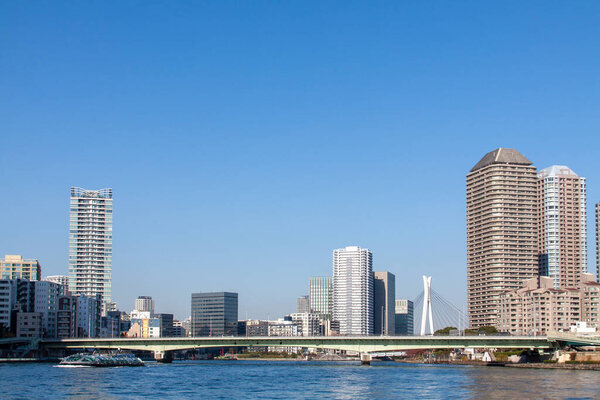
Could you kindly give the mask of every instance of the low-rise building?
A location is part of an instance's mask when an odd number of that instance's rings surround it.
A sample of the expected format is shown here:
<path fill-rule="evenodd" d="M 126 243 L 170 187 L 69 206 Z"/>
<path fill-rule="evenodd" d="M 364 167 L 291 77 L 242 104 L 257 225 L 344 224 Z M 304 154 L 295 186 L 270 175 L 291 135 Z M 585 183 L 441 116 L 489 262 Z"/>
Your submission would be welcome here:
<path fill-rule="evenodd" d="M 184 327 L 182 321 L 177 320 L 173 320 L 172 336 L 175 337 L 184 337 L 186 336 L 186 332 Z"/>
<path fill-rule="evenodd" d="M 18 312 L 16 316 L 16 336 L 18 337 L 41 338 L 43 330 L 42 313 L 36 312 Z"/>
<path fill-rule="evenodd" d="M 45 337 L 52 338 L 56 337 L 57 331 L 57 322 L 58 300 L 60 292 L 60 284 L 48 281 L 37 281 L 35 284 L 35 302 L 34 311 L 42 314 L 42 336 Z"/>
<path fill-rule="evenodd" d="M 130 326 L 129 316 L 124 312 L 117 310 L 107 311 L 106 315 L 101 317 L 101 330 L 100 337 L 119 337 L 125 334 L 129 330 Z"/>
<path fill-rule="evenodd" d="M 13 309 L 16 299 L 16 280 L 2 279 L 0 282 L 0 325 L 7 329 L 11 327 L 11 312 Z"/>
<path fill-rule="evenodd" d="M 131 319 L 131 326 L 127 334 L 128 337 L 153 338 L 157 338 L 161 337 L 161 330 L 160 319 L 156 317 L 146 318 L 138 319 L 140 318 Z"/>
<path fill-rule="evenodd" d="M 404 299 L 395 300 L 395 335 L 414 335 L 414 305 L 412 301 Z"/>
<path fill-rule="evenodd" d="M 16 279 L 37 280 L 41 280 L 41 266 L 38 260 L 34 259 L 24 259 L 19 255 L 6 255 L 4 258 L 0 259 L 0 279 Z"/>
<path fill-rule="evenodd" d="M 286 318 L 282 319 L 278 319 L 277 321 L 269 321 L 268 328 L 268 336 L 301 336 L 301 329 L 297 324 L 293 322 L 291 318 L 287 319 Z"/>
<path fill-rule="evenodd" d="M 293 322 L 297 324 L 300 328 L 301 334 L 303 336 L 323 336 L 323 328 L 320 322 L 320 317 L 318 314 L 308 313 L 292 313 L 291 316 Z"/>
<path fill-rule="evenodd" d="M 66 295 L 70 294 L 69 289 L 69 278 L 68 276 L 60 275 L 55 275 L 51 276 L 44 277 L 44 281 L 53 282 L 59 284 L 59 287 L 60 295 Z"/>
<path fill-rule="evenodd" d="M 77 317 L 78 337 L 99 337 L 101 324 L 100 324 L 102 305 L 101 296 L 98 294 L 94 296 L 87 296 L 83 295 L 77 296 Z"/>
<path fill-rule="evenodd" d="M 174 320 L 173 318 L 173 314 L 165 313 L 154 314 L 154 316 L 159 319 L 160 333 L 161 337 L 169 337 L 173 336 L 173 324 Z"/>
<path fill-rule="evenodd" d="M 302 332 L 300 326 L 296 323 L 293 322 L 291 316 L 286 316 L 283 318 L 281 318 L 276 321 L 269 321 L 268 330 L 268 336 L 301 336 Z M 285 346 L 269 346 L 268 351 L 283 352 L 287 352 L 298 353 L 299 348 L 295 347 Z"/>
<path fill-rule="evenodd" d="M 240 332 L 240 336 L 255 336 L 253 337 L 262 336 L 269 336 L 269 321 L 265 320 L 247 320 L 245 321 L 239 321 L 244 327 L 244 331 Z"/>
<path fill-rule="evenodd" d="M 78 330 L 77 317 L 77 297 L 69 295 L 62 295 L 58 297 L 57 326 L 57 331 L 56 338 L 70 338 L 77 337 Z"/>
<path fill-rule="evenodd" d="M 598 299 L 600 295 L 600 284 L 595 282 L 593 274 L 581 273 L 582 279 L 579 288 L 571 288 L 555 289 L 553 278 L 543 276 L 527 280 L 522 288 L 506 292 L 501 295 L 498 323 L 498 329 L 503 332 L 507 332 L 514 335 L 542 335 L 552 331 L 569 331 L 570 327 L 581 321 L 592 327 L 598 327 L 600 323 Z"/>

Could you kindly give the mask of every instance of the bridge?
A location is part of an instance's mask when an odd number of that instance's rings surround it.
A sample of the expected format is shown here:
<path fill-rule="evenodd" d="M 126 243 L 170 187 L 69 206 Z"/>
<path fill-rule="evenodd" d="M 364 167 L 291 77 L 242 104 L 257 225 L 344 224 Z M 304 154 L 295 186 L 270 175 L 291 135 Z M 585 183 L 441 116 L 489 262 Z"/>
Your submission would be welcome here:
<path fill-rule="evenodd" d="M 45 350 L 76 349 L 114 349 L 141 350 L 153 352 L 158 361 L 173 351 L 206 348 L 259 347 L 297 347 L 353 351 L 363 354 L 420 349 L 444 349 L 467 348 L 490 349 L 507 348 L 550 349 L 558 346 L 558 340 L 551 340 L 544 336 L 537 337 L 525 336 L 358 336 L 308 337 L 299 336 L 293 337 L 187 337 L 175 338 L 171 337 L 159 338 L 87 338 L 52 340 L 42 340 L 39 345 Z"/>

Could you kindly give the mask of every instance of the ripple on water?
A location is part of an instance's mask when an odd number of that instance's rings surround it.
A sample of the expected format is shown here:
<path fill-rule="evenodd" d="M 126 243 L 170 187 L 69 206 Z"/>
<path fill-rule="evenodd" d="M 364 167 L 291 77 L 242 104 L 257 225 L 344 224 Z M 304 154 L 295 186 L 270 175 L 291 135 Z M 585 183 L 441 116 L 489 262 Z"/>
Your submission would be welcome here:
<path fill-rule="evenodd" d="M 574 398 L 596 398 L 600 392 L 600 381 L 596 371 L 576 371 L 450 366 L 429 366 L 392 363 L 375 363 L 370 367 L 361 367 L 355 363 L 239 361 L 235 362 L 189 361 L 170 364 L 150 364 L 144 368 L 57 368 L 50 364 L 15 364 L 0 366 L 0 377 L 3 383 L 0 387 L 0 399 L 20 399 L 27 398 L 50 399 L 60 398 L 93 399 L 233 398 L 242 399 L 354 399 L 359 397 L 373 399 L 408 398 L 437 399 L 467 399 L 546 398 L 551 399 Z"/>

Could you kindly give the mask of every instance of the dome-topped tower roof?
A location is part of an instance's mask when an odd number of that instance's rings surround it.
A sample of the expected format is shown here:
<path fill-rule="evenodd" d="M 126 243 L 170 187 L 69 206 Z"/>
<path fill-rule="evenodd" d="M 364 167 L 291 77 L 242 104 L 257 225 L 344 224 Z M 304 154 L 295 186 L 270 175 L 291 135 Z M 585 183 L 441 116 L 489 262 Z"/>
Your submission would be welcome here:
<path fill-rule="evenodd" d="M 507 164 L 528 165 L 532 165 L 532 162 L 525 157 L 518 151 L 514 149 L 503 148 L 499 148 L 486 154 L 471 170 L 472 172 L 490 165 L 493 164 Z"/>

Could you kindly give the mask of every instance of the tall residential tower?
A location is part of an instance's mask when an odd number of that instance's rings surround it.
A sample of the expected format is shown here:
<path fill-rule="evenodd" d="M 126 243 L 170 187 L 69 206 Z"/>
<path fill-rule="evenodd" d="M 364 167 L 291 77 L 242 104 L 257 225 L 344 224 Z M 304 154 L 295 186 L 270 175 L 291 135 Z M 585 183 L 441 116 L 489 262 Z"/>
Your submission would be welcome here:
<path fill-rule="evenodd" d="M 555 289 L 574 288 L 579 286 L 582 273 L 587 273 L 586 184 L 585 178 L 579 176 L 566 166 L 555 165 L 544 169 L 538 173 L 539 183 L 539 274 L 551 278 Z"/>
<path fill-rule="evenodd" d="M 103 302 L 111 302 L 112 245 L 112 224 L 113 204 L 112 189 L 88 190 L 73 186 L 71 190 L 70 205 L 69 251 L 69 291 L 76 295 L 82 294 L 88 296 L 100 295 Z"/>
<path fill-rule="evenodd" d="M 333 320 L 339 322 L 339 334 L 344 335 L 364 335 L 373 334 L 373 285 L 372 254 L 370 250 L 354 246 L 350 246 L 343 249 L 334 250 L 333 255 Z"/>
<path fill-rule="evenodd" d="M 468 311 L 471 328 L 497 324 L 500 296 L 505 291 L 519 288 L 525 280 L 538 276 L 538 243 L 537 170 L 528 159 L 514 149 L 499 148 L 487 154 L 471 169 L 466 178 L 467 228 L 467 269 Z"/>

